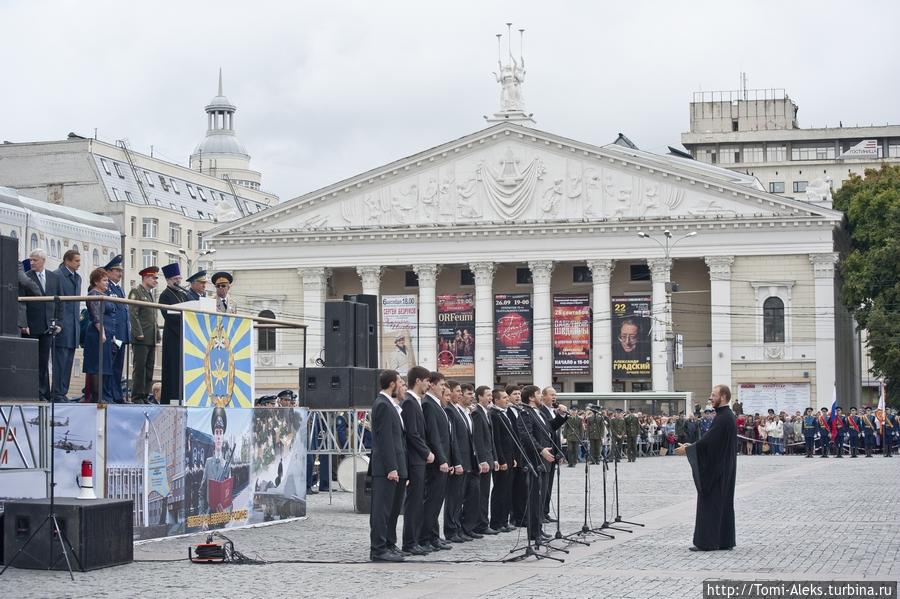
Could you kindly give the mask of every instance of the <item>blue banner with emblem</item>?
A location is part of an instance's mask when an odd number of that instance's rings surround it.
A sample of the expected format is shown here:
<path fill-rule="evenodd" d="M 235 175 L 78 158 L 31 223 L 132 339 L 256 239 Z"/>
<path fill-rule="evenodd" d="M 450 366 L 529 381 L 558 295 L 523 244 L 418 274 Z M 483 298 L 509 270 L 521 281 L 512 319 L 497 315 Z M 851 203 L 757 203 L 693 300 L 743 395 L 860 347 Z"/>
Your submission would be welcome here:
<path fill-rule="evenodd" d="M 184 312 L 183 317 L 183 377 L 185 405 L 203 407 L 253 407 L 254 369 L 252 334 L 252 320 L 231 315 L 214 315 L 202 313 Z"/>

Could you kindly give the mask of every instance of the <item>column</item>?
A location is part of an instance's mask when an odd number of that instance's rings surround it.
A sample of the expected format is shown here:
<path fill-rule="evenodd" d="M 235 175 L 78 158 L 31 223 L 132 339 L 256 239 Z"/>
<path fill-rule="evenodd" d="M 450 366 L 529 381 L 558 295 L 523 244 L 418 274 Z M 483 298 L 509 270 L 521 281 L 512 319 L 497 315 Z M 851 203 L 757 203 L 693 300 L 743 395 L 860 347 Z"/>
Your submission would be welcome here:
<path fill-rule="evenodd" d="M 671 268 L 672 262 L 670 258 L 656 258 L 646 260 L 652 274 L 652 298 L 653 328 L 651 353 L 652 367 L 652 391 L 670 391 L 672 382 L 669 370 L 669 356 L 667 336 L 669 329 L 670 318 L 667 292 L 666 288 L 670 281 Z"/>
<path fill-rule="evenodd" d="M 834 289 L 835 265 L 838 255 L 834 253 L 809 254 L 814 277 L 815 325 L 816 365 L 816 400 L 818 407 L 831 407 L 832 396 L 836 381 L 835 331 L 835 306 Z"/>
<path fill-rule="evenodd" d="M 493 318 L 494 308 L 492 284 L 495 268 L 495 264 L 491 262 L 475 262 L 468 265 L 474 276 L 475 282 L 475 385 L 486 385 L 493 388 L 494 382 L 494 333 Z"/>
<path fill-rule="evenodd" d="M 550 284 L 554 263 L 550 261 L 530 261 L 528 265 L 532 275 L 533 287 L 533 383 L 542 388 L 552 385 L 552 336 Z"/>
<path fill-rule="evenodd" d="M 417 357 L 417 364 L 433 371 L 437 369 L 437 350 L 436 297 L 436 280 L 441 266 L 434 264 L 413 265 L 413 270 L 417 274 L 419 287 L 419 323 Z"/>
<path fill-rule="evenodd" d="M 302 308 L 301 321 L 307 325 L 306 334 L 306 366 L 315 366 L 315 362 L 324 348 L 324 304 L 326 299 L 327 281 L 327 270 L 323 267 L 301 267 L 296 270 L 301 280 L 302 290 Z"/>
<path fill-rule="evenodd" d="M 710 274 L 711 347 L 711 386 L 722 384 L 732 387 L 731 308 L 731 271 L 734 260 L 734 256 L 711 256 L 704 258 Z"/>
<path fill-rule="evenodd" d="M 612 260 L 588 260 L 587 265 L 591 270 L 591 278 L 594 282 L 591 304 L 593 306 L 594 318 L 592 323 L 594 342 L 591 348 L 591 369 L 594 386 L 594 393 L 612 393 L 612 331 L 609 289 L 609 281 L 616 263 Z"/>

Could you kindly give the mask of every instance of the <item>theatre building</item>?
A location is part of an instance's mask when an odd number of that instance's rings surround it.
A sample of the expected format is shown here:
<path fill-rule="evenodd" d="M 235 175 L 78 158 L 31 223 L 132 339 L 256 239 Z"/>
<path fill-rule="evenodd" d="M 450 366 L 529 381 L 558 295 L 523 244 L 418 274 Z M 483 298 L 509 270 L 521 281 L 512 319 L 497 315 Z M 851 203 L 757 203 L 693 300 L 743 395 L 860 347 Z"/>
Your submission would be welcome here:
<path fill-rule="evenodd" d="M 625 137 L 600 147 L 538 130 L 514 93 L 504 87 L 500 111 L 490 118 L 488 127 L 211 230 L 205 238 L 216 251 L 216 268 L 235 272 L 232 292 L 247 310 L 308 322 L 307 366 L 322 356 L 325 300 L 361 293 L 379 296 L 380 364 L 404 370 L 415 363 L 479 385 L 532 382 L 566 391 L 688 391 L 705 400 L 712 384 L 726 383 L 746 394 L 769 394 L 779 406 L 831 405 L 834 387 L 849 406 L 858 400 L 858 347 L 850 321 L 837 299 L 835 231 L 843 215 L 827 207 L 770 193 L 753 177 L 698 161 L 678 152 L 661 156 L 635 148 Z M 260 338 L 256 347 L 257 385 L 296 384 L 301 349 L 296 333 L 280 332 Z"/>

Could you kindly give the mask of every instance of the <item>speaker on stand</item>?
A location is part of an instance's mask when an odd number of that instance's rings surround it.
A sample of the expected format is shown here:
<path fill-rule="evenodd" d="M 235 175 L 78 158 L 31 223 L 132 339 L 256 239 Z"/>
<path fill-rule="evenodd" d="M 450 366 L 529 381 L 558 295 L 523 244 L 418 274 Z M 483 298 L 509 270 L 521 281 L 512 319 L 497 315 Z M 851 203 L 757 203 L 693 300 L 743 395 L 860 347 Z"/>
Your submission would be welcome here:
<path fill-rule="evenodd" d="M 344 296 L 344 300 L 364 304 L 368 307 L 368 319 L 365 325 L 365 332 L 368 342 L 368 363 L 364 364 L 358 363 L 357 366 L 373 368 L 379 368 L 379 362 L 378 358 L 379 352 L 378 342 L 379 320 L 380 315 L 378 301 L 378 296 L 369 294 L 350 294 Z"/>

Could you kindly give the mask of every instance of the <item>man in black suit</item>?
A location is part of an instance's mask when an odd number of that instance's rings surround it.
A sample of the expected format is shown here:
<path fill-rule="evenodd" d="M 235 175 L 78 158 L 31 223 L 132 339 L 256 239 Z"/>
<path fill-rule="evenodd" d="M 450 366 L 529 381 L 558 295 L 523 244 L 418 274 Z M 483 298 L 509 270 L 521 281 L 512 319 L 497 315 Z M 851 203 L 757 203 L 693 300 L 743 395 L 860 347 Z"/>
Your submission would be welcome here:
<path fill-rule="evenodd" d="M 425 423 L 426 442 L 430 450 L 435 456 L 434 462 L 426 465 L 425 476 L 425 491 L 423 521 L 419 542 L 423 546 L 430 545 L 433 549 L 444 550 L 451 549 L 452 545 L 441 539 L 438 519 L 446 494 L 449 470 L 452 466 L 450 461 L 451 443 L 450 421 L 442 406 L 441 399 L 446 388 L 445 376 L 438 372 L 429 372 L 429 389 L 423 398 L 422 407 Z"/>
<path fill-rule="evenodd" d="M 512 504 L 512 486 L 514 473 L 519 460 L 518 453 L 513 425 L 508 416 L 508 398 L 505 391 L 495 389 L 492 393 L 492 406 L 490 412 L 493 433 L 495 457 L 499 467 L 493 472 L 493 490 L 490 497 L 490 528 L 503 532 L 509 532 L 513 530 L 509 525 L 509 517 Z"/>
<path fill-rule="evenodd" d="M 444 534 L 446 539 L 455 543 L 471 541 L 476 538 L 465 533 L 463 527 L 462 514 L 469 478 L 468 473 L 477 468 L 475 460 L 468 416 L 462 404 L 464 400 L 461 385 L 454 381 L 448 381 L 447 385 L 451 392 L 450 402 L 445 409 L 451 424 L 451 463 L 455 464 L 453 474 L 449 479 L 444 509 Z"/>
<path fill-rule="evenodd" d="M 522 390 L 522 401 L 529 404 L 523 407 L 517 424 L 518 436 L 524 451 L 526 460 L 537 471 L 529 475 L 528 484 L 527 524 L 529 540 L 539 544 L 550 537 L 542 532 L 544 495 L 546 488 L 546 476 L 550 466 L 557 458 L 551 437 L 551 428 L 540 413 L 540 389 L 533 385 L 527 385 Z"/>
<path fill-rule="evenodd" d="M 478 499 L 477 503 L 478 509 L 470 509 L 466 512 L 469 519 L 466 528 L 482 535 L 497 535 L 498 531 L 489 526 L 489 513 L 491 478 L 491 473 L 499 468 L 494 449 L 494 435 L 488 411 L 491 403 L 491 389 L 486 386 L 479 386 L 475 391 L 476 402 L 471 411 L 471 417 L 473 424 L 473 439 L 479 463 L 479 470 L 476 477 L 477 481 L 476 488 Z"/>
<path fill-rule="evenodd" d="M 528 475 L 526 471 L 526 464 L 524 460 L 519 460 L 518 465 L 512 473 L 512 487 L 511 525 L 515 527 L 525 527 L 525 512 L 528 494 Z M 509 385 L 505 388 L 508 398 L 508 407 L 507 414 L 513 426 L 513 433 L 518 436 L 517 422 L 523 408 L 521 401 L 521 386 Z"/>
<path fill-rule="evenodd" d="M 559 428 L 567 421 L 566 406 L 560 405 L 555 410 L 556 398 L 556 390 L 551 385 L 542 390 L 540 411 L 543 418 L 551 427 L 551 438 L 553 442 L 554 453 L 562 454 Z M 554 460 L 550 465 L 547 476 L 547 488 L 544 496 L 543 517 L 544 523 L 556 522 L 556 518 L 550 517 L 550 504 L 554 478 L 556 472 L 557 464 Z"/>
<path fill-rule="evenodd" d="M 53 367 L 52 394 L 55 401 L 68 401 L 67 397 L 76 348 L 79 344 L 80 302 L 64 302 L 61 306 L 61 319 L 60 324 L 62 331 L 55 337 L 53 351 Z M 60 295 L 69 296 L 81 295 L 82 289 L 82 280 L 77 271 L 81 263 L 81 258 L 77 249 L 68 249 L 63 256 L 63 261 L 57 271 L 60 287 Z"/>
<path fill-rule="evenodd" d="M 466 430 L 469 440 L 468 451 L 471 467 L 466 468 L 464 463 L 466 483 L 464 483 L 463 504 L 460 517 L 463 533 L 468 536 L 476 539 L 483 538 L 482 534 L 476 531 L 478 524 L 480 512 L 480 473 L 491 471 L 487 462 L 483 460 L 476 447 L 474 423 L 472 413 L 475 402 L 475 389 L 473 384 L 465 383 L 461 385 L 462 394 L 460 402 L 457 404 L 467 428 Z M 462 450 L 466 453 L 465 445 Z"/>
<path fill-rule="evenodd" d="M 403 422 L 408 466 L 408 483 L 406 491 L 403 531 L 403 541 L 402 550 L 413 555 L 425 555 L 434 550 L 430 544 L 426 547 L 419 544 L 424 516 L 424 492 L 426 472 L 426 465 L 434 462 L 435 458 L 426 441 L 426 427 L 422 404 L 422 398 L 428 389 L 430 371 L 420 366 L 415 366 L 407 372 L 407 390 L 401 405 L 401 414 Z"/>
<path fill-rule="evenodd" d="M 381 391 L 374 401 L 371 414 L 372 450 L 369 466 L 372 478 L 372 499 L 370 517 L 370 560 L 376 561 L 400 562 L 405 558 L 396 546 L 396 525 L 402 505 L 408 472 L 406 450 L 397 395 L 405 391 L 405 386 L 399 374 L 393 370 L 383 370 L 379 379 Z"/>
<path fill-rule="evenodd" d="M 61 316 L 61 308 L 58 302 L 29 302 L 26 307 L 26 314 L 27 326 L 21 331 L 24 336 L 38 340 L 39 346 L 39 398 L 43 401 L 51 401 L 51 391 L 49 373 L 49 367 L 51 348 L 53 341 L 53 335 L 62 331 L 59 321 Z M 43 296 L 55 296 L 60 295 L 60 289 L 59 278 L 57 274 L 45 268 L 47 253 L 42 249 L 35 249 L 29 255 L 31 269 L 25 274 L 37 284 Z M 55 327 L 51 331 L 51 324 Z"/>

